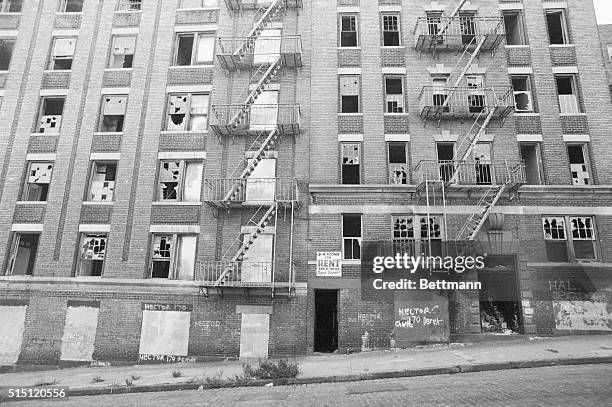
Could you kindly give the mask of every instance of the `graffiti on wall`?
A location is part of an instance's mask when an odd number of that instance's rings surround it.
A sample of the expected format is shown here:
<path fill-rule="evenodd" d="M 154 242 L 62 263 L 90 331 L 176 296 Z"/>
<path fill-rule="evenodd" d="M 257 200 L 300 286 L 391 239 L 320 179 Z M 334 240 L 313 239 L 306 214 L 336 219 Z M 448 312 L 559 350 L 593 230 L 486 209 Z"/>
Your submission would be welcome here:
<path fill-rule="evenodd" d="M 378 322 L 382 321 L 382 315 L 379 311 L 375 313 L 359 313 L 354 317 L 348 317 L 347 322 L 352 325 L 366 327 L 370 326 Z"/>
<path fill-rule="evenodd" d="M 582 290 L 580 284 L 569 280 L 565 281 L 562 280 L 558 281 L 549 281 L 549 288 L 553 295 L 553 299 L 552 303 L 556 329 L 570 331 L 612 331 L 612 304 L 609 303 L 606 292 L 601 292 L 589 293 Z"/>

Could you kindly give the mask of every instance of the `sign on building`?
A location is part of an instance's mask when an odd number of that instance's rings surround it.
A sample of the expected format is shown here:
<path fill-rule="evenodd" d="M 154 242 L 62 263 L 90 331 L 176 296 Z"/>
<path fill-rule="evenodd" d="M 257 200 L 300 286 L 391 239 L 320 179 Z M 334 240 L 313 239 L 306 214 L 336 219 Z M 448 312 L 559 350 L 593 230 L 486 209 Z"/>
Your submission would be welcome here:
<path fill-rule="evenodd" d="M 317 264 L 316 273 L 317 277 L 342 277 L 342 267 L 341 252 L 317 252 Z"/>

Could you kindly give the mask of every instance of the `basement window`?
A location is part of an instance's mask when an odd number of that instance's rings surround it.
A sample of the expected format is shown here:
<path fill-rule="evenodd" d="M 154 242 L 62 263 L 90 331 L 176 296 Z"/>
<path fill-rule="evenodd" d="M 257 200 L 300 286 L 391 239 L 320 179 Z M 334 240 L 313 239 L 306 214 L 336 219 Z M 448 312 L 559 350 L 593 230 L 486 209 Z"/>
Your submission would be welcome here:
<path fill-rule="evenodd" d="M 11 251 L 11 255 L 7 271 L 7 275 L 33 275 L 33 272 L 38 248 L 40 235 L 37 233 L 29 233 L 14 233 L 13 236 Z"/>
<path fill-rule="evenodd" d="M 99 132 L 123 132 L 124 122 L 126 112 L 127 96 L 108 95 L 103 97 L 102 102 L 102 109 L 99 127 Z"/>
<path fill-rule="evenodd" d="M 357 26 L 357 15 L 351 15 L 341 14 L 340 17 L 340 47 L 358 47 Z"/>
<path fill-rule="evenodd" d="M 136 41 L 136 36 L 113 36 L 110 59 L 109 62 L 109 68 L 132 68 Z"/>
<path fill-rule="evenodd" d="M 404 103 L 403 80 L 402 76 L 385 76 L 384 80 L 385 82 L 385 113 L 404 113 Z"/>
<path fill-rule="evenodd" d="M 406 143 L 396 142 L 390 142 L 388 146 L 389 174 L 389 183 L 396 185 L 404 185 L 408 184 L 408 168 L 406 148 Z"/>
<path fill-rule="evenodd" d="M 572 181 L 572 185 L 591 185 L 590 177 L 589 166 L 587 155 L 587 145 L 582 144 L 567 145 L 568 156 Z"/>
<path fill-rule="evenodd" d="M 158 193 L 158 201 L 184 202 L 200 202 L 202 178 L 203 163 L 194 161 L 161 161 L 160 166 Z"/>
<path fill-rule="evenodd" d="M 0 13 L 6 13 L 8 12 L 13 13 L 17 13 L 22 11 L 22 6 L 23 0 L 3 0 L 5 1 L 0 1 Z"/>
<path fill-rule="evenodd" d="M 341 153 L 342 157 L 341 170 L 342 184 L 360 184 L 360 144 L 356 143 L 341 143 Z"/>
<path fill-rule="evenodd" d="M 41 108 L 37 125 L 37 133 L 54 134 L 58 134 L 60 129 L 64 106 L 65 99 L 62 97 L 44 97 L 41 101 Z"/>
<path fill-rule="evenodd" d="M 15 41 L 14 39 L 8 39 L 0 39 L 0 71 L 7 71 L 9 68 L 13 53 L 14 49 Z"/>
<path fill-rule="evenodd" d="M 341 113 L 360 113 L 360 77 L 356 75 L 342 75 L 340 78 L 340 94 L 341 98 L 340 102 L 341 106 Z"/>
<path fill-rule="evenodd" d="M 507 11 L 503 12 L 504 24 L 505 24 L 506 38 L 507 45 L 525 45 L 527 44 L 524 26 L 523 13 L 519 10 L 515 11 Z"/>
<path fill-rule="evenodd" d="M 530 113 L 534 111 L 533 103 L 532 98 L 531 81 L 529 76 L 512 76 L 511 80 L 513 88 L 515 105 L 515 109 L 517 113 Z"/>
<path fill-rule="evenodd" d="M 382 14 L 383 38 L 383 46 L 400 46 L 400 35 L 399 14 Z"/>
<path fill-rule="evenodd" d="M 556 45 L 557 44 L 569 44 L 569 40 L 566 16 L 564 10 L 548 10 L 546 13 L 546 18 L 550 44 Z"/>
<path fill-rule="evenodd" d="M 69 38 L 54 38 L 52 48 L 51 58 L 49 64 L 48 69 L 53 70 L 71 70 L 73 61 L 77 38 L 75 37 L 71 37 Z"/>
<path fill-rule="evenodd" d="M 182 33 L 177 35 L 176 46 L 176 52 L 174 60 L 174 65 L 185 66 L 203 64 L 212 64 L 214 55 L 215 39 L 214 33 Z"/>
<path fill-rule="evenodd" d="M 61 4 L 60 5 L 60 11 L 63 12 L 82 12 L 84 0 L 62 0 Z"/>
<path fill-rule="evenodd" d="M 91 202 L 113 202 L 114 190 L 116 182 L 117 164 L 116 162 L 100 162 L 96 161 L 92 163 L 92 172 L 87 200 Z"/>
<path fill-rule="evenodd" d="M 556 81 L 559 104 L 561 114 L 576 114 L 581 112 L 577 92 L 576 79 L 574 75 L 560 75 L 555 77 Z"/>
<path fill-rule="evenodd" d="M 193 280 L 194 276 L 195 259 L 197 240 L 197 235 L 175 234 L 153 234 L 152 243 L 150 274 L 151 278 L 158 278 L 188 280 Z"/>
<path fill-rule="evenodd" d="M 342 218 L 343 251 L 343 259 L 348 260 L 361 260 L 361 248 L 362 234 L 361 215 L 359 214 L 344 214 Z"/>
<path fill-rule="evenodd" d="M 53 163 L 49 162 L 31 162 L 29 165 L 25 184 L 22 195 L 22 200 L 27 201 L 47 201 L 48 194 L 53 170 Z"/>
<path fill-rule="evenodd" d="M 82 234 L 80 244 L 79 253 L 78 276 L 102 276 L 103 272 L 107 242 L 107 234 Z"/>
<path fill-rule="evenodd" d="M 166 130 L 171 131 L 206 131 L 209 105 L 209 94 L 176 94 L 174 95 L 169 95 L 167 112 L 167 116 Z"/>
<path fill-rule="evenodd" d="M 117 11 L 137 11 L 141 10 L 142 1 L 140 0 L 119 0 Z"/>

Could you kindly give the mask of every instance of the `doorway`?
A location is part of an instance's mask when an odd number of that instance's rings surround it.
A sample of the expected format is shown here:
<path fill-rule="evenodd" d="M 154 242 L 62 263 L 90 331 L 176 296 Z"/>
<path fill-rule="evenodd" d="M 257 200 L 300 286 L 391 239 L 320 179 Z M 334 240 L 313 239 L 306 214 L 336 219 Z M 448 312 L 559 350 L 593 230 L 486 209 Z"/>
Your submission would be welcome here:
<path fill-rule="evenodd" d="M 315 305 L 314 338 L 314 351 L 330 353 L 338 349 L 338 317 L 337 313 L 338 307 L 338 290 L 315 290 Z"/>

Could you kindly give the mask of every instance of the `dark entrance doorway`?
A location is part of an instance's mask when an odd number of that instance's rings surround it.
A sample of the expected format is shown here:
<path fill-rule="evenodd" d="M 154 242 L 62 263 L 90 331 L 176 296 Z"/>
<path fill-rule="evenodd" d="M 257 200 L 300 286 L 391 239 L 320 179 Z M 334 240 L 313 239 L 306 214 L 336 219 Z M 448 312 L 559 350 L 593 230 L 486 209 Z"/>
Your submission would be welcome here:
<path fill-rule="evenodd" d="M 487 267 L 478 273 L 478 280 L 482 285 L 480 292 L 480 309 L 481 333 L 508 334 L 519 334 L 523 332 L 520 304 L 520 295 L 517 278 L 516 263 L 514 256 L 492 256 L 488 257 L 485 263 Z"/>
<path fill-rule="evenodd" d="M 337 318 L 338 302 L 338 290 L 315 290 L 314 350 L 316 352 L 334 352 L 338 347 L 338 322 Z"/>

